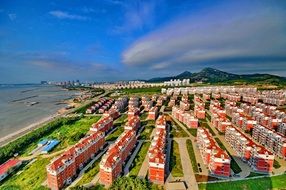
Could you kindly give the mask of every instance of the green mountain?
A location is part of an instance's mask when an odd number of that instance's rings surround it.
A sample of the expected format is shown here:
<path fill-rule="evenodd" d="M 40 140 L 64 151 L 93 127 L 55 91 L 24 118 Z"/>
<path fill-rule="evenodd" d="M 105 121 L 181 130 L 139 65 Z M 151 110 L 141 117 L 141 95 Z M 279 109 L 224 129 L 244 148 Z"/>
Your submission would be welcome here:
<path fill-rule="evenodd" d="M 248 83 L 269 84 L 276 84 L 280 85 L 282 84 L 286 84 L 286 78 L 274 75 L 268 74 L 244 74 L 242 75 L 234 74 L 222 71 L 217 69 L 207 67 L 209 68 L 203 68 L 200 72 L 194 73 L 192 73 L 188 71 L 186 71 L 178 75 L 169 77 L 165 77 L 153 78 L 149 80 L 146 81 L 149 82 L 161 82 L 168 81 L 172 79 L 187 79 L 187 78 L 191 80 L 191 82 L 196 82 L 217 83 L 223 83 L 227 84 L 238 83 Z"/>

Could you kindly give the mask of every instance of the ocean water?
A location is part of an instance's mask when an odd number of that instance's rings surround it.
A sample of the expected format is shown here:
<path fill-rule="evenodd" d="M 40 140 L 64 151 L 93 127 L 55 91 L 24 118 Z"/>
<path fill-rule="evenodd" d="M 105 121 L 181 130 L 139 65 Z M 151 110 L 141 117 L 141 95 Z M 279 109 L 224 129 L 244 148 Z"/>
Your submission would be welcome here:
<path fill-rule="evenodd" d="M 11 133 L 17 132 L 17 130 L 21 129 L 50 116 L 57 113 L 57 109 L 58 110 L 66 106 L 66 104 L 62 101 L 72 98 L 79 93 L 75 91 L 68 91 L 60 87 L 47 85 L 0 85 L 0 138 L 5 136 Z M 31 102 L 39 102 L 31 106 Z"/>

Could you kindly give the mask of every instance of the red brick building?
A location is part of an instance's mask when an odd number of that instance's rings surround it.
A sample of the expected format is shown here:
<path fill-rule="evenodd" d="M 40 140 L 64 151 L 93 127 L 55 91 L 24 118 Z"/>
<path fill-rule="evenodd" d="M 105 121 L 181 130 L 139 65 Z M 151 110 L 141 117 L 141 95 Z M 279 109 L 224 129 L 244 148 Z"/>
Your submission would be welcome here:
<path fill-rule="evenodd" d="M 58 157 L 52 160 L 47 167 L 47 181 L 48 187 L 54 190 L 62 189 L 66 185 L 70 184 L 75 176 L 76 176 L 79 170 L 81 170 L 86 163 L 95 156 L 96 153 L 104 146 L 105 142 L 104 133 L 100 132 L 96 132 L 87 137 L 81 139 L 79 143 L 78 143 Z"/>
<path fill-rule="evenodd" d="M 231 173 L 230 164 L 231 159 L 227 152 L 220 148 L 207 129 L 199 127 L 197 133 L 197 142 L 204 164 L 208 166 L 210 173 L 221 177 L 229 177 Z"/>
<path fill-rule="evenodd" d="M 100 131 L 104 133 L 104 134 L 108 131 L 113 127 L 113 118 L 110 116 L 106 116 L 108 117 L 104 117 L 101 119 L 96 123 L 91 126 L 90 131 L 91 132 L 96 132 Z"/>
<path fill-rule="evenodd" d="M 115 142 L 115 143 L 110 146 L 108 150 L 103 157 L 100 163 L 100 171 L 99 173 L 100 177 L 99 181 L 100 183 L 108 186 L 109 185 L 120 176 L 123 169 L 124 164 L 127 158 L 132 152 L 132 150 L 135 146 L 137 140 L 136 133 L 134 130 L 125 130 L 118 138 Z"/>
<path fill-rule="evenodd" d="M 129 119 L 127 123 L 125 124 L 124 129 L 127 130 L 132 130 L 137 131 L 139 129 L 140 125 L 140 120 L 139 116 L 133 116 L 133 117 Z"/>
<path fill-rule="evenodd" d="M 226 129 L 225 138 L 226 140 L 231 146 L 237 154 L 241 159 L 249 164 L 255 171 L 268 173 L 272 172 L 274 159 L 274 155 L 264 147 L 256 143 L 250 138 L 243 133 L 238 129 L 236 127 L 232 126 L 233 127 L 229 127 Z"/>
<path fill-rule="evenodd" d="M 148 152 L 149 160 L 149 180 L 154 183 L 159 184 L 164 184 L 166 176 L 166 157 L 165 153 L 166 141 L 166 121 L 165 116 L 160 115 L 156 122 L 156 129 L 155 135 L 151 143 L 151 145 Z"/>
<path fill-rule="evenodd" d="M 156 120 L 156 119 L 158 115 L 158 107 L 156 106 L 154 107 L 152 107 L 149 111 L 147 119 L 150 120 Z"/>

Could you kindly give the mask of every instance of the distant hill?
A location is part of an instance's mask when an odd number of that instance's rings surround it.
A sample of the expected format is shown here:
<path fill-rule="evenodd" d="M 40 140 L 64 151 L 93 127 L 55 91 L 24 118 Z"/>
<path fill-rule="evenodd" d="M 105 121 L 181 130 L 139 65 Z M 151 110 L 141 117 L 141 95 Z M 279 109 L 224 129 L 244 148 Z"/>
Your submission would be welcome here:
<path fill-rule="evenodd" d="M 149 82 L 161 82 L 168 81 L 172 79 L 190 79 L 192 83 L 193 82 L 197 82 L 202 81 L 200 82 L 215 83 L 247 83 L 253 83 L 274 84 L 286 84 L 286 78 L 274 75 L 268 74 L 244 74 L 242 75 L 234 74 L 222 71 L 217 69 L 207 67 L 209 68 L 203 68 L 200 72 L 194 73 L 192 73 L 188 71 L 185 71 L 179 75 L 167 77 L 163 77 L 153 78 L 146 81 Z"/>

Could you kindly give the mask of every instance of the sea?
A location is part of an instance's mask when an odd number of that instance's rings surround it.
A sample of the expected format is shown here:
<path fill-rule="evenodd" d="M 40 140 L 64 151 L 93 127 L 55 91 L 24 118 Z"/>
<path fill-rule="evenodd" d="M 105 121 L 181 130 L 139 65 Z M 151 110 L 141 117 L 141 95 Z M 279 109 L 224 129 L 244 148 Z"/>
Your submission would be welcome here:
<path fill-rule="evenodd" d="M 4 137 L 8 135 L 26 127 L 42 120 L 52 115 L 55 115 L 59 109 L 66 107 L 68 105 L 64 101 L 72 98 L 78 95 L 80 93 L 76 91 L 69 91 L 58 86 L 48 85 L 43 85 L 27 84 L 25 85 L 0 85 L 0 138 Z"/>

